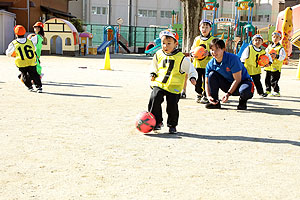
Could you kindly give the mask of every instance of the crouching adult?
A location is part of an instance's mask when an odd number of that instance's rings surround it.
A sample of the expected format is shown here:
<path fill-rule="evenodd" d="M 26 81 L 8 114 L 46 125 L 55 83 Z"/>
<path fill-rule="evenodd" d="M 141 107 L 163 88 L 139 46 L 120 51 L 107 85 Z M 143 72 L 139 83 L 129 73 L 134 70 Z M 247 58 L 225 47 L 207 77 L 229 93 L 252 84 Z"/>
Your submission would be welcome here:
<path fill-rule="evenodd" d="M 238 105 L 236 109 L 243 110 L 247 110 L 247 100 L 253 98 L 254 89 L 254 85 L 252 80 L 246 69 L 240 60 L 239 57 L 234 54 L 229 53 L 225 51 L 225 44 L 223 40 L 216 38 L 211 41 L 210 46 L 210 50 L 213 57 L 208 63 L 206 67 L 206 71 L 205 76 L 207 97 L 210 103 L 205 105 L 207 109 L 220 109 L 221 105 L 220 101 L 224 103 L 228 101 L 229 97 L 232 95 L 236 96 L 240 96 Z M 220 89 L 226 94 L 219 100 L 218 94 Z"/>

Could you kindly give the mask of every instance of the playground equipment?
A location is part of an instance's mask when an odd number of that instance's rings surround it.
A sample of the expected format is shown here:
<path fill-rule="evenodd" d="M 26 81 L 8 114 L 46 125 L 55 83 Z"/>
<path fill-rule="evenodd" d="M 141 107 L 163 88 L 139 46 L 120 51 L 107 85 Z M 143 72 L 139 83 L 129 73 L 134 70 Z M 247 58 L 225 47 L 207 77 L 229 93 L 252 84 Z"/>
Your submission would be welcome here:
<path fill-rule="evenodd" d="M 81 55 L 91 54 L 92 55 L 96 55 L 97 53 L 97 48 L 94 48 L 92 45 L 93 34 L 88 32 L 84 32 L 79 34 L 79 43 L 80 41 L 79 47 L 80 45 L 80 51 Z"/>
<path fill-rule="evenodd" d="M 283 11 L 278 14 L 276 26 L 276 30 L 278 30 L 282 32 L 282 37 L 281 44 L 283 45 L 286 52 L 287 56 L 290 56 L 292 52 L 292 46 L 290 42 L 290 40 L 293 36 L 293 33 L 300 29 L 300 24 L 296 21 L 299 19 L 300 15 L 300 5 L 299 5 L 292 7 L 288 7 Z M 288 58 L 286 58 L 283 63 L 283 64 L 287 64 L 288 62 Z"/>
<path fill-rule="evenodd" d="M 253 25 L 252 26 L 253 15 L 253 11 L 254 3 L 250 0 L 238 0 L 235 5 L 235 31 L 234 35 L 236 44 L 235 47 L 235 53 L 240 57 L 245 48 L 249 45 L 251 41 L 251 37 L 255 34 L 255 29 Z M 240 19 L 240 12 L 244 10 L 248 10 L 248 18 L 247 22 L 241 22 Z M 240 49 L 239 47 L 238 49 L 240 42 L 242 42 Z"/>
<path fill-rule="evenodd" d="M 145 54 L 148 55 L 152 55 L 156 53 L 157 51 L 161 49 L 161 40 L 158 36 L 154 41 L 148 43 L 148 44 L 145 49 Z M 182 32 L 183 26 L 182 24 L 178 24 L 178 13 L 173 10 L 172 13 L 172 23 L 169 27 L 169 29 L 171 29 L 175 30 L 179 37 L 180 38 L 182 38 L 183 33 Z M 182 43 L 182 39 L 178 39 L 179 47 L 180 47 Z"/>
<path fill-rule="evenodd" d="M 106 49 L 106 47 L 109 47 L 110 45 L 114 45 L 114 50 L 117 54 L 119 51 L 119 44 L 127 53 L 131 53 L 125 44 L 129 43 L 125 40 L 124 36 L 123 38 L 119 32 L 119 28 L 117 27 L 114 28 L 113 26 L 106 26 L 105 28 L 104 26 L 104 31 L 103 35 L 104 41 L 97 49 L 97 52 L 100 53 L 104 53 Z"/>
<path fill-rule="evenodd" d="M 292 7 L 292 11 L 293 19 L 292 19 L 294 31 L 292 36 L 291 39 L 291 43 L 295 46 L 300 50 L 300 24 L 295 22 L 300 18 L 300 5 L 295 5 L 297 6 Z M 296 77 L 299 81 L 300 79 L 300 58 L 299 56 L 299 60 L 298 67 Z M 278 25 L 281 21 L 277 21 Z M 278 18 L 279 18 L 281 14 L 280 12 Z"/>
<path fill-rule="evenodd" d="M 79 49 L 79 39 L 77 30 L 73 24 L 66 20 L 58 18 L 52 18 L 44 23 L 44 30 L 45 34 L 44 39 L 44 43 L 42 47 L 42 53 L 43 55 L 54 54 L 69 55 L 73 56 L 78 55 Z"/>
<path fill-rule="evenodd" d="M 205 0 L 205 5 L 203 9 L 204 12 L 203 13 L 204 19 L 206 19 L 207 13 L 208 11 L 212 11 L 213 13 L 213 19 L 211 20 L 213 24 L 212 25 L 212 35 L 214 36 L 216 31 L 217 31 L 216 27 L 214 22 L 217 17 L 218 19 L 218 13 L 219 3 L 217 3 L 217 0 Z"/>

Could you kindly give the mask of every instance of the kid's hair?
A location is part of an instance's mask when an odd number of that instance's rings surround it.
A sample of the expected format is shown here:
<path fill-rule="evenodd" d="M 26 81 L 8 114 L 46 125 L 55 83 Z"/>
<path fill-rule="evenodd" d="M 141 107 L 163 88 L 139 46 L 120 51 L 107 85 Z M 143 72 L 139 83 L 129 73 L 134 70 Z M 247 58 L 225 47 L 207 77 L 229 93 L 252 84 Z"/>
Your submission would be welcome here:
<path fill-rule="evenodd" d="M 39 36 L 40 34 L 43 38 L 45 34 L 43 28 L 44 27 L 39 27 L 40 29 L 40 31 L 38 32 Z"/>
<path fill-rule="evenodd" d="M 210 49 L 213 45 L 214 46 L 221 49 L 225 49 L 225 44 L 223 40 L 216 38 L 214 38 L 211 42 L 209 46 L 210 46 Z"/>
<path fill-rule="evenodd" d="M 172 38 L 176 44 L 177 40 L 176 39 L 170 36 L 164 35 L 167 39 L 168 39 Z"/>
<path fill-rule="evenodd" d="M 212 22 L 211 21 L 207 19 L 204 19 L 200 21 L 199 26 L 199 28 L 202 24 L 206 24 L 210 26 L 211 28 L 212 26 Z"/>

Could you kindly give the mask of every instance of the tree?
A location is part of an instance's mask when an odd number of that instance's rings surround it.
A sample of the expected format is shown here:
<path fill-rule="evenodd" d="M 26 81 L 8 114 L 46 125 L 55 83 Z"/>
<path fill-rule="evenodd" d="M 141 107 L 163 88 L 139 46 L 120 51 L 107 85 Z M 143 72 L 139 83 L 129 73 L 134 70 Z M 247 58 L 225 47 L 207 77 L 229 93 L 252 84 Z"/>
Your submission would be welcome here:
<path fill-rule="evenodd" d="M 84 30 L 82 26 L 82 21 L 80 19 L 76 18 L 77 19 L 71 19 L 70 22 L 74 25 L 78 32 L 83 32 Z"/>
<path fill-rule="evenodd" d="M 194 38 L 199 35 L 199 24 L 201 20 L 202 12 L 202 8 L 204 7 L 205 1 L 203 0 L 179 0 L 182 2 L 183 6 L 183 36 L 182 51 L 185 52 L 189 52 L 190 49 L 192 45 Z"/>

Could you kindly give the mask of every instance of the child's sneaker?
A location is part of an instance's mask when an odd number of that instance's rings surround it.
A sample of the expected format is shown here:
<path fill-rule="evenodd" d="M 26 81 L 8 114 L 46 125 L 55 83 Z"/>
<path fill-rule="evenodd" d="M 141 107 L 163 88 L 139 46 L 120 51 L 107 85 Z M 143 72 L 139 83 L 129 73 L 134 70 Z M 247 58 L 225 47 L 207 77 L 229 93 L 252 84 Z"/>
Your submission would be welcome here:
<path fill-rule="evenodd" d="M 197 103 L 200 103 L 201 101 L 202 95 L 197 95 L 196 100 Z"/>
<path fill-rule="evenodd" d="M 163 123 L 161 123 L 156 125 L 155 126 L 153 129 L 154 132 L 156 132 L 162 129 L 160 128 L 163 127 Z"/>
<path fill-rule="evenodd" d="M 204 104 L 208 104 L 209 102 L 206 96 L 203 96 L 200 101 L 200 103 Z"/>
<path fill-rule="evenodd" d="M 271 96 L 278 97 L 280 97 L 280 92 L 273 92 Z"/>
<path fill-rule="evenodd" d="M 176 134 L 177 132 L 176 127 L 170 127 L 169 129 L 169 133 L 172 134 Z"/>
<path fill-rule="evenodd" d="M 35 92 L 39 93 L 42 93 L 42 88 L 41 87 L 36 89 L 38 90 Z"/>
<path fill-rule="evenodd" d="M 271 94 L 271 91 L 266 91 L 265 95 L 266 94 L 268 95 Z"/>
<path fill-rule="evenodd" d="M 29 88 L 28 89 L 29 92 L 33 92 L 34 91 L 33 87 Z"/>
<path fill-rule="evenodd" d="M 268 94 L 266 93 L 261 93 L 263 94 L 259 94 L 261 98 L 264 98 L 268 96 Z"/>

